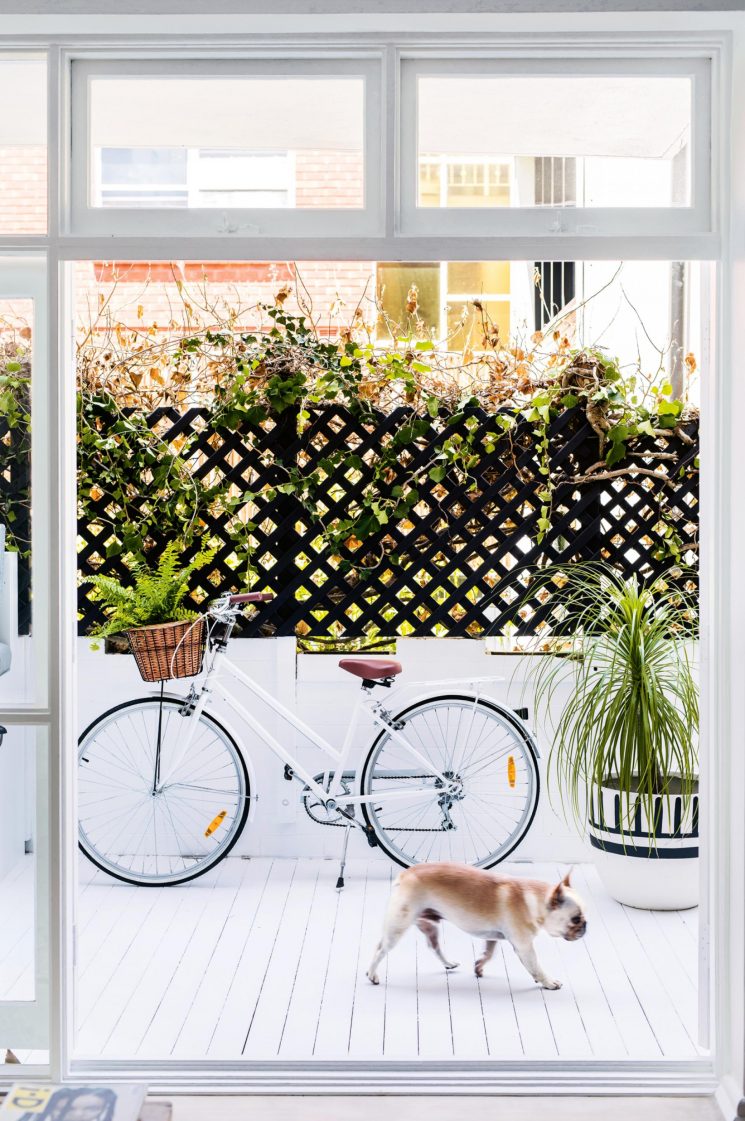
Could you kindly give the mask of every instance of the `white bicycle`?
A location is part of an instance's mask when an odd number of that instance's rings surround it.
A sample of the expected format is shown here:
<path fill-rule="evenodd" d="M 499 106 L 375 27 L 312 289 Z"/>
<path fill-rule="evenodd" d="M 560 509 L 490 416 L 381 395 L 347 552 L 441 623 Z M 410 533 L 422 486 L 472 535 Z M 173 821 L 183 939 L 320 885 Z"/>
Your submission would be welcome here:
<path fill-rule="evenodd" d="M 160 692 L 121 703 L 99 716 L 82 734 L 79 744 L 79 839 L 82 850 L 102 871 L 134 885 L 163 886 L 188 882 L 216 866 L 233 849 L 250 817 L 256 794 L 250 761 L 233 733 L 206 708 L 212 697 L 219 696 L 282 762 L 286 779 L 303 784 L 299 794 L 310 817 L 320 824 L 347 827 L 338 886 L 342 886 L 350 829 L 361 828 L 371 846 L 380 846 L 393 861 L 405 867 L 424 861 L 455 860 L 488 869 L 507 857 L 529 830 L 536 811 L 540 789 L 537 745 L 521 717 L 514 711 L 482 695 L 483 686 L 498 679 L 489 677 L 411 684 L 408 704 L 386 693 L 402 670 L 400 662 L 386 657 L 343 657 L 339 667 L 361 679 L 361 695 L 341 750 L 333 746 L 228 659 L 226 649 L 243 606 L 272 600 L 266 592 L 221 596 L 204 615 L 205 665 L 186 697 Z M 312 775 L 232 692 L 228 682 L 233 678 L 329 758 L 328 768 Z M 355 736 L 362 711 L 366 709 L 377 729 L 372 742 L 360 751 Z"/>

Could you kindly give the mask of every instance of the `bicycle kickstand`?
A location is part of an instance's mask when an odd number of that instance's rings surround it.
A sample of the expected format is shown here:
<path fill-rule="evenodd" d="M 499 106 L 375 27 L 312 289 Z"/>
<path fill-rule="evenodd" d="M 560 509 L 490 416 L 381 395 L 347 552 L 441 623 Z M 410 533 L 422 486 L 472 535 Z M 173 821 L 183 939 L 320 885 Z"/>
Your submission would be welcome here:
<path fill-rule="evenodd" d="M 344 875 L 346 862 L 347 852 L 351 830 L 353 826 L 351 822 L 346 826 L 339 874 L 336 885 L 336 890 L 339 891 L 343 889 L 345 885 Z"/>

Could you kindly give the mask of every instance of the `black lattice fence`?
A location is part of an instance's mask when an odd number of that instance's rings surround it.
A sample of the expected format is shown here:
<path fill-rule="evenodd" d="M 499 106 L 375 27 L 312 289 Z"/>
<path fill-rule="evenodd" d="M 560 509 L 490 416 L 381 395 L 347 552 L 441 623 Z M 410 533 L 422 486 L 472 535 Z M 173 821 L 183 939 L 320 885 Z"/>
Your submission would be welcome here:
<path fill-rule="evenodd" d="M 526 604 L 521 575 L 536 563 L 607 558 L 626 573 L 655 574 L 670 567 L 669 539 L 674 535 L 689 560 L 696 556 L 698 523 L 698 425 L 687 425 L 688 443 L 672 434 L 636 446 L 632 462 L 641 473 L 620 478 L 598 467 L 594 481 L 577 484 L 576 479 L 598 464 L 598 438 L 579 409 L 562 413 L 549 433 L 552 474 L 561 477 L 553 502 L 552 527 L 540 544 L 536 541 L 543 502 L 538 496 L 544 484 L 531 423 L 522 422 L 474 468 L 475 487 L 465 486 L 451 472 L 439 483 L 428 482 L 407 516 L 362 541 L 351 536 L 336 552 L 326 544 L 315 521 L 294 494 L 277 490 L 288 478 L 281 464 L 303 468 L 325 463 L 327 472 L 320 514 L 327 521 L 346 512 L 371 479 L 378 451 L 401 426 L 404 410 L 378 416 L 370 425 L 341 407 L 317 410 L 301 437 L 296 434 L 292 415 L 287 422 L 232 431 L 212 428 L 207 410 L 158 409 L 147 420 L 167 445 L 178 446 L 193 473 L 204 480 L 229 482 L 236 506 L 229 515 L 205 513 L 205 533 L 218 548 L 212 570 L 195 573 L 192 590 L 194 606 L 219 590 L 244 588 L 249 564 L 256 567 L 255 587 L 275 592 L 274 604 L 244 625 L 245 636 L 269 633 L 339 638 L 390 636 L 475 636 L 514 624 L 520 634 L 551 621 L 552 603 L 544 588 Z M 100 570 L 126 577 L 126 566 L 117 541 L 117 512 L 103 495 L 91 518 L 79 525 L 81 575 Z M 386 479 L 388 489 L 407 485 L 414 468 L 428 463 L 445 436 L 433 421 L 414 443 L 406 445 Z M 477 421 L 476 447 L 494 426 L 494 417 L 475 409 L 446 431 L 465 433 L 469 416 Z M 85 584 L 79 595 L 80 627 L 84 633 L 102 617 Z M 329 455 L 341 447 L 355 453 L 354 466 L 330 464 Z M 154 499 L 144 481 L 134 502 L 143 511 L 151 511 Z M 496 623 L 488 624 L 484 609 L 490 604 L 498 607 Z M 240 497 L 273 487 L 269 500 Z"/>

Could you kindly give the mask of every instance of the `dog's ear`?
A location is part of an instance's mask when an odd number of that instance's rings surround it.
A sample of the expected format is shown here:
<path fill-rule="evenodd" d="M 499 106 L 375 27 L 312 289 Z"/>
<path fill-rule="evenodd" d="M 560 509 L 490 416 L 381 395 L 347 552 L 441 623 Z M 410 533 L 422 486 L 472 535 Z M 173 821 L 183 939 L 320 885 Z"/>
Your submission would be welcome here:
<path fill-rule="evenodd" d="M 573 866 L 571 866 L 569 870 L 563 878 L 561 882 L 562 885 L 568 888 L 571 887 L 571 883 L 570 878 L 573 871 Z"/>
<path fill-rule="evenodd" d="M 565 899 L 564 890 L 564 881 L 560 881 L 553 889 L 549 897 L 548 903 L 549 909 L 555 909 L 561 906 Z"/>

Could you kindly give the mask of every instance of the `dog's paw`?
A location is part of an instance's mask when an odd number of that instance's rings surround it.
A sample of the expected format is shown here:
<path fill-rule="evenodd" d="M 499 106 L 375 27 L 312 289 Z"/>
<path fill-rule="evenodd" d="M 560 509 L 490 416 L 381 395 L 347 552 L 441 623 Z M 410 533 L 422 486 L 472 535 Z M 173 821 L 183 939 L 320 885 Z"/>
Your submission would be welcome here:
<path fill-rule="evenodd" d="M 374 985 L 379 985 L 379 977 L 377 973 L 372 973 L 368 972 L 366 975 L 370 981 Z"/>
<path fill-rule="evenodd" d="M 480 979 L 483 977 L 484 967 L 481 963 L 476 963 L 474 970 L 476 977 Z"/>
<path fill-rule="evenodd" d="M 546 978 L 539 982 L 542 988 L 550 990 L 557 990 L 562 987 L 562 983 L 559 981 L 554 979 Z"/>
<path fill-rule="evenodd" d="M 458 962 L 448 962 L 450 961 L 444 963 L 446 970 L 449 971 L 456 969 L 461 964 Z"/>

